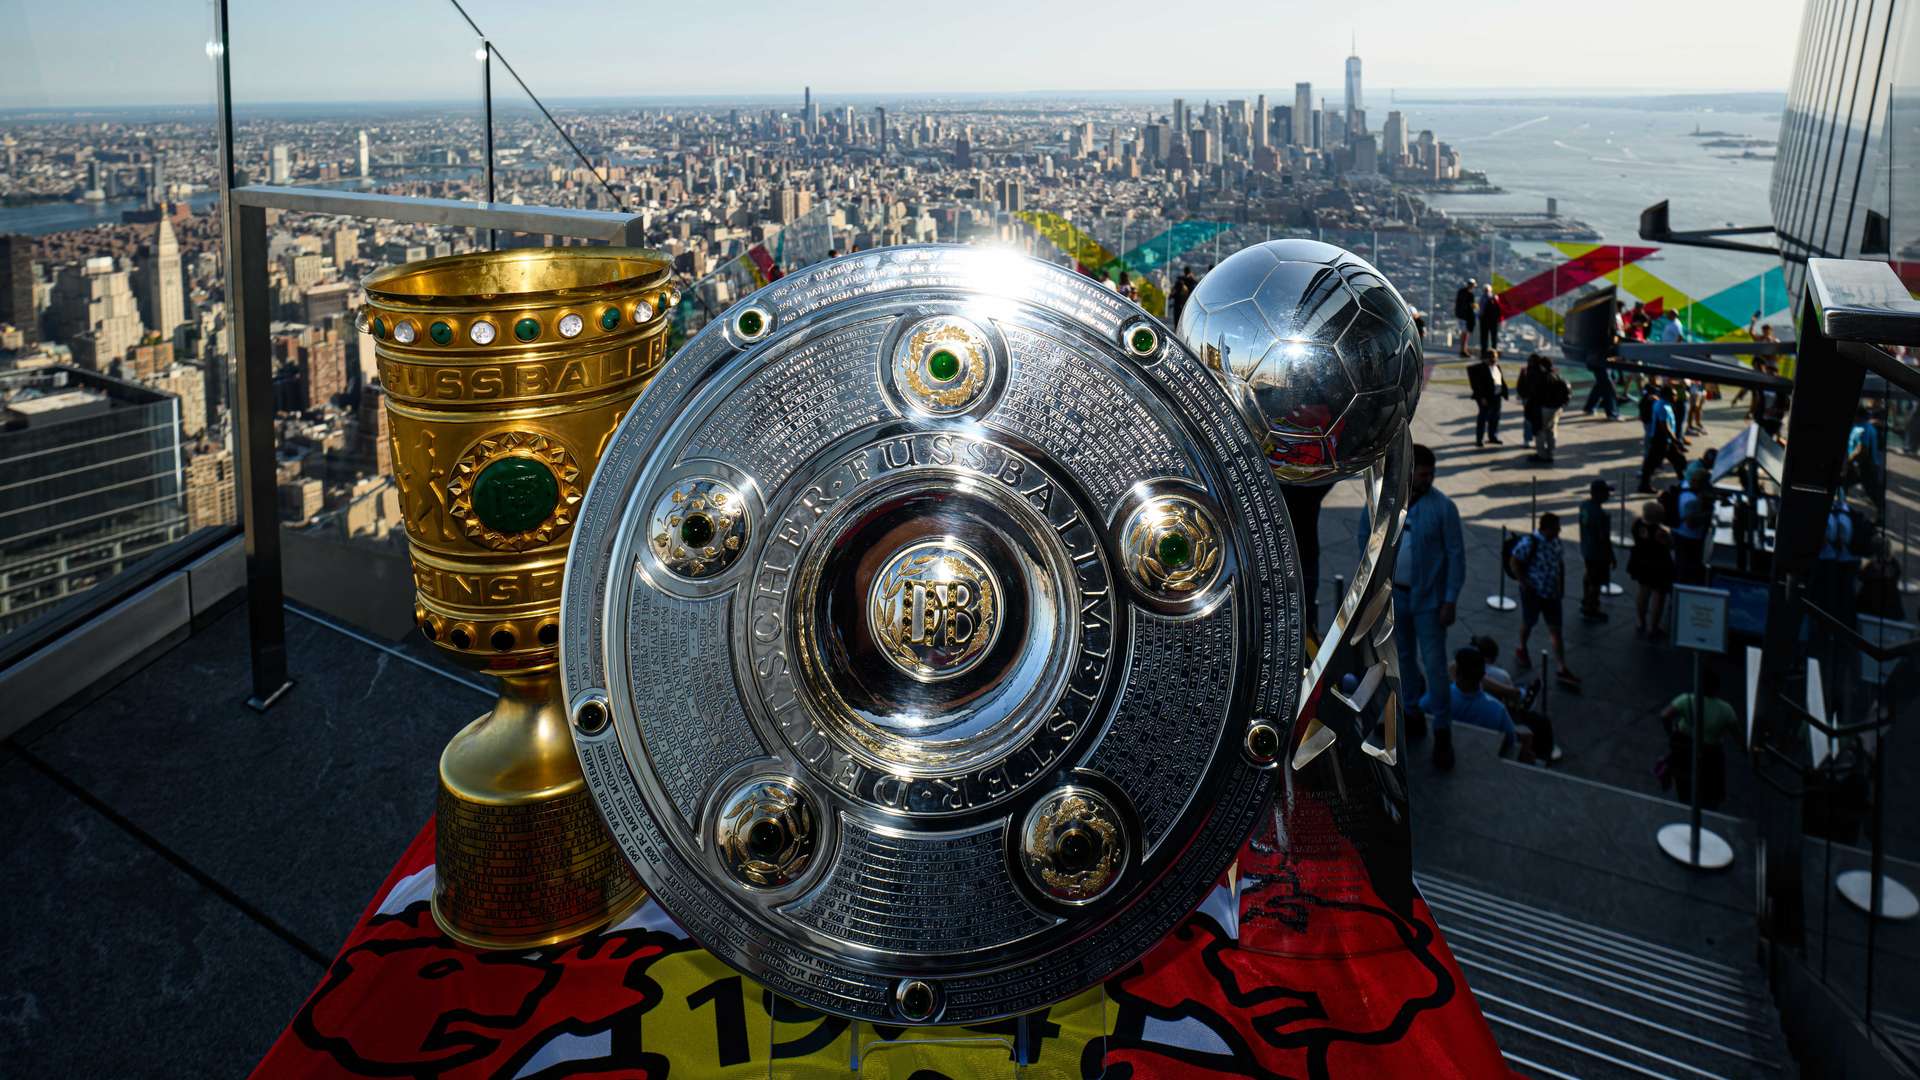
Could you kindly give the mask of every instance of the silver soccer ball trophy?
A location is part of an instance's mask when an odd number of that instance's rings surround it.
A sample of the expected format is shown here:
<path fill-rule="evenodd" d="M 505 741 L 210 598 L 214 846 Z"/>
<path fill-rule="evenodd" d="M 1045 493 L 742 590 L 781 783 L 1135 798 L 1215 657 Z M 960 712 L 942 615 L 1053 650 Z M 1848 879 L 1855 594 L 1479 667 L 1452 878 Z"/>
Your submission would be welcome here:
<path fill-rule="evenodd" d="M 1181 315 L 1177 333 L 1218 375 L 1267 449 L 1269 466 L 1282 485 L 1315 486 L 1366 473 L 1364 492 L 1372 527 L 1351 584 L 1313 658 L 1295 731 L 1292 766 L 1300 769 L 1342 740 L 1388 767 L 1387 786 L 1395 791 L 1400 708 L 1398 659 L 1390 636 L 1374 632 L 1387 610 L 1411 454 L 1409 427 L 1421 386 L 1423 358 L 1411 311 L 1387 279 L 1364 260 L 1342 248 L 1306 239 L 1282 239 L 1247 247 L 1222 262 L 1197 285 Z"/>
<path fill-rule="evenodd" d="M 1360 257 L 1332 245 L 1304 239 L 1282 239 L 1251 246 L 1230 256 L 1198 284 L 1179 318 L 1178 334 L 1189 347 L 1219 373 L 1264 441 L 1275 476 L 1288 483 L 1327 483 L 1360 473 L 1382 458 L 1408 424 L 1420 390 L 1421 350 L 1409 308 L 1386 278 Z"/>

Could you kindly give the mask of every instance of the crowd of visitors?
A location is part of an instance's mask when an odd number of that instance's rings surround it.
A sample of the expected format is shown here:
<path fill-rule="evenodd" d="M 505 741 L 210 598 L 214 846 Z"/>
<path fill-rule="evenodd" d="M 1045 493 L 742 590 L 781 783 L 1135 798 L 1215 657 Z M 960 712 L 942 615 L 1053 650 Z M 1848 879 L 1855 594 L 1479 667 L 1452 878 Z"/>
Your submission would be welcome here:
<path fill-rule="evenodd" d="M 1672 595 L 1678 585 L 1709 585 L 1732 556 L 1714 551 L 1715 532 L 1726 546 L 1729 526 L 1744 537 L 1755 518 L 1735 473 L 1715 489 L 1713 441 L 1707 413 L 1720 388 L 1687 378 L 1621 374 L 1603 354 L 1588 366 L 1594 374 L 1583 415 L 1621 421 L 1636 409 L 1640 425 L 1638 482 L 1623 485 L 1642 497 L 1628 522 L 1614 518 L 1615 485 L 1591 476 L 1574 514 L 1547 512 L 1502 547 L 1499 569 L 1520 601 L 1513 648 L 1506 658 L 1488 635 L 1449 640 L 1466 574 L 1460 510 L 1434 483 L 1439 462 L 1430 446 L 1416 445 L 1408 509 L 1392 580 L 1407 736 L 1416 740 L 1433 731 L 1432 763 L 1442 771 L 1455 766 L 1454 726 L 1482 727 L 1499 733 L 1502 754 L 1549 763 L 1562 757 L 1549 714 L 1535 706 L 1550 682 L 1577 693 L 1583 686 L 1562 617 L 1574 548 L 1562 525 L 1577 523 L 1581 620 L 1604 624 L 1615 573 L 1629 578 L 1636 638 L 1657 643 L 1670 639 Z M 1847 622 L 1866 614 L 1895 619 L 1905 616 L 1901 555 L 1875 523 L 1885 514 L 1886 460 L 1890 442 L 1910 453 L 1920 450 L 1920 405 L 1893 410 L 1862 407 L 1848 442 L 1843 490 L 1835 498 L 1808 597 Z M 1492 287 L 1469 278 L 1455 293 L 1458 355 L 1464 358 L 1475 448 L 1504 445 L 1501 429 L 1509 401 L 1517 399 L 1528 463 L 1551 467 L 1561 455 L 1560 425 L 1575 390 L 1549 354 L 1529 354 L 1514 373 L 1501 355 L 1502 304 Z M 1726 787 L 1721 741 L 1736 734 L 1735 709 L 1720 696 L 1717 677 L 1701 687 L 1704 732 L 1700 779 L 1706 805 L 1717 805 Z M 1689 693 L 1656 706 L 1670 743 L 1660 773 L 1689 797 L 1694 705 Z M 1677 342 L 1688 340 L 1690 329 L 1678 314 L 1637 305 L 1616 310 L 1616 341 Z M 1726 404 L 1745 407 L 1744 419 L 1777 436 L 1791 403 L 1790 382 L 1743 389 Z M 1754 371 L 1778 373 L 1777 354 L 1759 351 L 1747 360 Z M 1774 330 L 1756 317 L 1748 332 L 1762 345 L 1775 340 Z M 1544 656 L 1536 658 L 1534 632 L 1543 623 L 1547 640 Z"/>

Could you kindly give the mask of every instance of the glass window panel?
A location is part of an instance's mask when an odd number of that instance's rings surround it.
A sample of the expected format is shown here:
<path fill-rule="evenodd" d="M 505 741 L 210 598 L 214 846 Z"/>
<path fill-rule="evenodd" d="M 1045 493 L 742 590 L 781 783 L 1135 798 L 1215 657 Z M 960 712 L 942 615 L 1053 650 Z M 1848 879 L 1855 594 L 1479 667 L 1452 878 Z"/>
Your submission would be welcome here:
<path fill-rule="evenodd" d="M 97 588 L 143 559 L 177 544 L 200 543 L 237 522 L 230 439 L 221 245 L 215 193 L 217 146 L 213 121 L 208 6 L 201 0 L 163 0 L 131 7 L 110 24 L 89 28 L 84 66 L 73 64 L 72 13 L 28 6 L 12 7 L 0 43 L 0 264 L 0 645 L 66 607 L 87 604 Z"/>

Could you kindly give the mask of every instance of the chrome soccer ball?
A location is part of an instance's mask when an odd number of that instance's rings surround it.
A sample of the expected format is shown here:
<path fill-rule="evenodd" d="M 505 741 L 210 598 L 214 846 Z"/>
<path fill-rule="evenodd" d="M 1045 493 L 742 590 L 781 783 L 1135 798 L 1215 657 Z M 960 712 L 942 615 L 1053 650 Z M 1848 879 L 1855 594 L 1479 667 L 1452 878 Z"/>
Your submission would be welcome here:
<path fill-rule="evenodd" d="M 1184 343 L 1219 373 L 1265 444 L 1273 473 L 1285 483 L 1326 484 L 1363 471 L 1386 453 L 1411 418 L 1419 394 L 1423 360 L 1411 311 L 1391 284 L 1366 261 L 1338 247 L 1302 238 L 1268 241 L 1234 253 L 1200 281 L 1183 310 L 1177 330 Z"/>

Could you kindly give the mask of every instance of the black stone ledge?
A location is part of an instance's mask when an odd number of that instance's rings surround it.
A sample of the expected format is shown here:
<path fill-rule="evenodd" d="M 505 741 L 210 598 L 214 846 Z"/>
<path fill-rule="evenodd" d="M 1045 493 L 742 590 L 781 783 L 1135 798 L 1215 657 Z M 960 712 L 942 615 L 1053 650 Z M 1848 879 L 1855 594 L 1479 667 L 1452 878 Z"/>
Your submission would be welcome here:
<path fill-rule="evenodd" d="M 264 715 L 246 707 L 249 656 L 245 609 L 236 609 L 71 707 L 21 731 L 0 754 L 0 800 L 41 809 L 0 815 L 13 835 L 3 856 L 7 869 L 8 969 L 20 970 L 42 949 L 70 954 L 44 992 L 26 984 L 0 997 L 0 1047 L 15 1036 L 69 1043 L 73 1054 L 104 1053 L 113 1044 L 205 1046 L 205 1055 L 180 1059 L 196 1073 L 233 1074 L 249 1069 L 312 986 L 393 863 L 433 811 L 439 753 L 450 736 L 490 704 L 481 679 L 446 668 L 430 648 L 388 645 L 304 611 L 289 610 L 288 661 L 296 686 Z M 106 889 L 96 877 L 119 877 L 70 849 L 110 845 L 124 851 L 126 885 Z M 168 994 L 191 991 L 206 1001 L 192 1016 L 167 1014 Z M 168 1067 L 101 1068 L 97 1059 L 81 1072 L 167 1073 Z M 146 967 L 122 971 L 118 934 Z M 118 1025 L 113 1040 L 89 1039 L 89 1024 Z M 178 966 L 190 962 L 201 981 L 189 984 Z M 229 991 L 258 1005 L 222 1005 Z M 163 1025 L 149 1037 L 127 1029 Z"/>
<path fill-rule="evenodd" d="M 322 972 L 310 957 L 261 925 L 17 754 L 0 764 L 0 941 L 5 941 L 0 986 L 0 1071 L 11 1077 L 243 1075 L 260 1059 Z"/>

